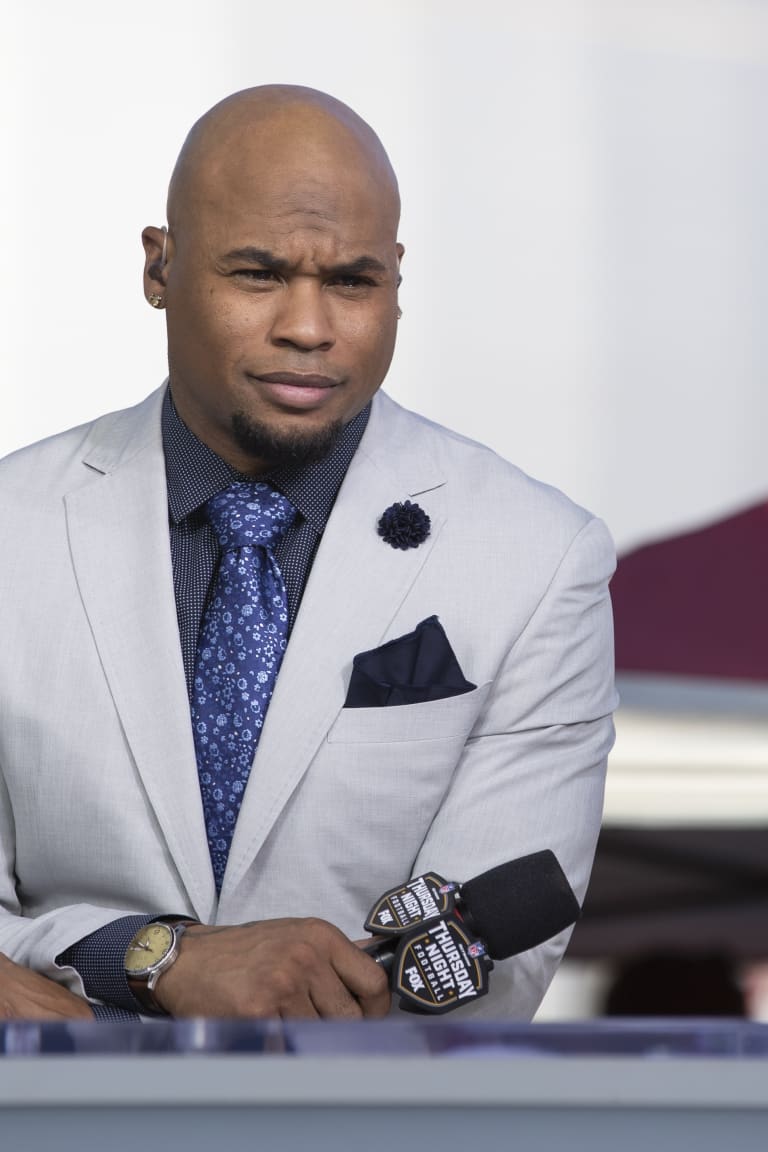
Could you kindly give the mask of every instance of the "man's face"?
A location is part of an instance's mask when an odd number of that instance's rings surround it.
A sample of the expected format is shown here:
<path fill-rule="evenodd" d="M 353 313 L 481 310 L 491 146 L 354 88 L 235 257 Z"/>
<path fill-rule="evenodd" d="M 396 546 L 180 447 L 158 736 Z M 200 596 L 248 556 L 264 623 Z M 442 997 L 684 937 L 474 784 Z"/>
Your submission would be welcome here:
<path fill-rule="evenodd" d="M 187 204 L 171 234 L 165 286 L 171 389 L 179 414 L 198 437 L 240 471 L 256 473 L 276 463 L 324 454 L 342 426 L 362 409 L 380 385 L 389 367 L 395 342 L 398 268 L 402 250 L 396 243 L 396 213 L 390 192 L 383 192 L 365 168 L 331 152 L 261 156 L 252 148 L 211 168 Z"/>

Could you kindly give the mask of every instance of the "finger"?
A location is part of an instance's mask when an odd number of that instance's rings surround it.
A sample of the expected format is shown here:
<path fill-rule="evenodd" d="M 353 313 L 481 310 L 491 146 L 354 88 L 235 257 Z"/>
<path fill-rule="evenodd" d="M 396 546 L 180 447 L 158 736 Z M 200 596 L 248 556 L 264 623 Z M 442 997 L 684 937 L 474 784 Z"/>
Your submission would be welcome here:
<path fill-rule="evenodd" d="M 349 942 L 345 941 L 346 947 L 336 950 L 332 958 L 334 969 L 342 983 L 359 1004 L 363 1016 L 378 1017 L 386 1015 L 389 1010 L 391 1000 L 388 977 L 384 969 L 369 956 L 354 946 L 349 947 Z"/>
<path fill-rule="evenodd" d="M 303 930 L 306 939 L 316 951 L 318 955 L 326 958 L 326 964 L 318 966 L 317 972 L 328 966 L 354 1000 L 360 1003 L 370 1003 L 372 1011 L 378 1010 L 378 1014 L 383 1014 L 389 1006 L 388 978 L 381 968 L 354 943 L 347 938 L 339 929 L 325 921 L 313 919 L 304 920 Z M 349 1006 L 345 998 L 344 1002 L 349 1012 Z"/>
<path fill-rule="evenodd" d="M 318 1009 L 309 993 L 303 996 L 298 996 L 284 1003 L 276 1014 L 281 1019 L 287 1020 L 292 1019 L 318 1019 L 322 1017 L 322 1013 Z"/>
<path fill-rule="evenodd" d="M 321 1018 L 351 1019 L 360 1020 L 364 1014 L 359 1002 L 332 968 L 328 968 L 316 974 L 310 985 L 310 996 L 317 1013 Z"/>
<path fill-rule="evenodd" d="M 269 971 L 262 990 L 281 1015 L 288 1018 L 360 1018 L 361 1010 L 356 998 L 346 987 L 334 969 L 329 956 L 330 949 L 323 938 L 329 935 L 325 928 L 317 930 L 312 928 L 312 942 L 306 939 L 296 940 L 290 950 L 286 950 L 279 965 Z M 340 937 L 342 943 L 349 947 L 344 937 Z M 335 935 L 336 929 L 327 929 Z M 324 945 L 319 947 L 318 940 Z"/>

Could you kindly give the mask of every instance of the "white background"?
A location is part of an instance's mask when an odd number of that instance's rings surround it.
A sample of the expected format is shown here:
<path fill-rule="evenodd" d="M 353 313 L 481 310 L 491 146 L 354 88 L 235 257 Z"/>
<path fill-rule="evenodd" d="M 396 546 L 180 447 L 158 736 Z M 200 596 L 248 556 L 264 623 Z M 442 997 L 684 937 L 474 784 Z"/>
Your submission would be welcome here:
<path fill-rule="evenodd" d="M 141 293 L 141 227 L 163 221 L 167 178 L 187 127 L 213 102 L 237 88 L 274 80 L 321 86 L 356 107 L 380 133 L 399 173 L 404 204 L 401 236 L 406 245 L 400 343 L 387 387 L 402 402 L 491 445 L 606 517 L 621 547 L 750 501 L 768 490 L 764 444 L 768 399 L 768 159 L 768 5 L 760 0 L 478 0 L 284 0 L 279 4 L 242 0 L 68 0 L 0 2 L 0 219 L 3 231 L 0 288 L 0 453 L 113 408 L 136 402 L 164 377 L 163 318 L 148 308 Z"/>

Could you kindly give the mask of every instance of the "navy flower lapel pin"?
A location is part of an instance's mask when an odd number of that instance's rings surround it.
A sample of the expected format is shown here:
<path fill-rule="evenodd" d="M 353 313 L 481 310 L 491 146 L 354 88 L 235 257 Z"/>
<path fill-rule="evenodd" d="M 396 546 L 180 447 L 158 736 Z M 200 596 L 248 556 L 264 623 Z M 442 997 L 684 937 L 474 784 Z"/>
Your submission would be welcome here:
<path fill-rule="evenodd" d="M 408 501 L 398 502 L 387 508 L 378 522 L 378 534 L 393 548 L 405 550 L 418 547 L 430 534 L 431 523 L 430 518 L 418 504 Z"/>

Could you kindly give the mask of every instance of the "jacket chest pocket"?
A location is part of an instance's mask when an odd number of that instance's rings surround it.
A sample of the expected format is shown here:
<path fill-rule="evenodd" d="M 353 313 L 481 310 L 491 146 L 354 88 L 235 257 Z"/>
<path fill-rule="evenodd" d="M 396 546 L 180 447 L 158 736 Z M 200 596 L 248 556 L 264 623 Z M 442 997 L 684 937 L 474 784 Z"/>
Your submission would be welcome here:
<path fill-rule="evenodd" d="M 402 848 L 405 862 L 413 858 L 447 790 L 466 741 L 476 721 L 491 685 L 486 684 L 462 696 L 401 707 L 342 710 L 311 766 L 300 789 L 302 802 L 312 814 L 313 823 L 323 825 L 330 838 L 342 811 L 350 825 L 358 828 L 360 849 L 366 853 Z"/>
<path fill-rule="evenodd" d="M 327 742 L 334 745 L 353 744 L 420 744 L 460 739 L 463 743 L 471 732 L 490 688 L 490 681 L 473 690 L 457 696 L 415 704 L 390 707 L 342 709 L 327 736 Z"/>

